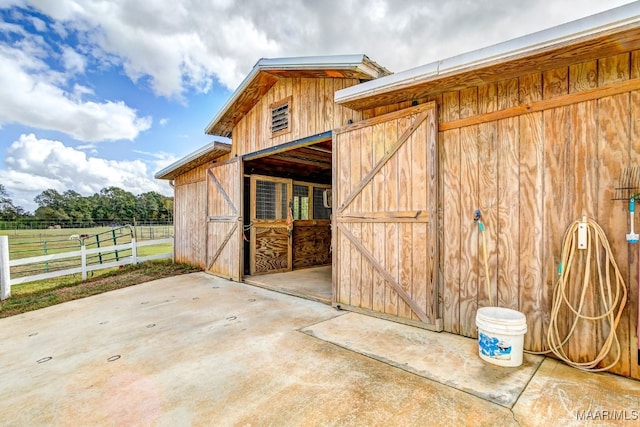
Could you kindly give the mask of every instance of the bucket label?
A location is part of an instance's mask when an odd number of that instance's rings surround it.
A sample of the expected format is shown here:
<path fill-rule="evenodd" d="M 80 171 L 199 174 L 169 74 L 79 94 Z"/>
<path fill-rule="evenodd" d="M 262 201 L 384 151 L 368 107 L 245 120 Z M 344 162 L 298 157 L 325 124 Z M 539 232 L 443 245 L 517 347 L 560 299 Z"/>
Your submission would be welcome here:
<path fill-rule="evenodd" d="M 487 357 L 503 360 L 511 360 L 511 354 L 512 346 L 510 341 L 505 339 L 501 339 L 489 336 L 479 331 L 479 347 L 481 354 Z"/>

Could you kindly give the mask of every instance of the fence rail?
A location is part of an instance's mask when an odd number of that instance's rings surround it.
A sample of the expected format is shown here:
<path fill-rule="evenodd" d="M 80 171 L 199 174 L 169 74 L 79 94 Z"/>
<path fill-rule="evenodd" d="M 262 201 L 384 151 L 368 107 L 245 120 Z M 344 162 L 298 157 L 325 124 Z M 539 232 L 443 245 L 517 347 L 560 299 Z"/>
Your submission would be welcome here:
<path fill-rule="evenodd" d="M 165 253 L 146 256 L 137 256 L 137 248 L 162 244 L 173 243 L 173 238 L 168 238 L 138 242 L 133 238 L 127 243 L 92 248 L 88 249 L 82 240 L 80 250 L 9 260 L 8 236 L 0 236 L 0 283 L 1 289 L 0 296 L 3 301 L 10 296 L 11 286 L 30 282 L 62 276 L 81 273 L 83 281 L 87 279 L 87 273 L 96 270 L 117 267 L 129 264 L 134 264 L 145 261 L 167 258 L 173 258 L 173 251 Z M 80 257 L 80 266 L 38 274 L 10 279 L 10 268 L 30 264 L 47 262 L 76 257 Z M 121 257 L 115 261 L 96 264 L 88 264 L 87 259 L 89 255 L 129 250 L 132 254 Z"/>

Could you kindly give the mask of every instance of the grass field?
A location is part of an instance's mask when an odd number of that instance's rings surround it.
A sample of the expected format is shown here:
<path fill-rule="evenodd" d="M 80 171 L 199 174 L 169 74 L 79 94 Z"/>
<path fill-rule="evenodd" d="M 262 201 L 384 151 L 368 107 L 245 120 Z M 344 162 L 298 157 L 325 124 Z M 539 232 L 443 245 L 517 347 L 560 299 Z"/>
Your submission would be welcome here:
<path fill-rule="evenodd" d="M 15 230 L 0 230 L 0 235 L 8 235 L 10 259 L 15 259 L 77 251 L 81 248 L 80 239 L 81 235 L 87 248 L 103 247 L 118 244 L 131 243 L 131 237 L 135 235 L 138 241 L 152 240 L 171 237 L 173 233 L 173 226 L 161 225 L 163 226 L 119 227 L 115 228 L 105 227 L 74 229 Z M 80 266 L 80 257 L 73 257 L 64 259 L 12 267 L 11 272 L 12 277 L 21 277 L 61 270 Z M 131 255 L 131 250 L 106 252 L 99 255 L 89 255 L 88 260 L 88 265 L 111 262 Z M 148 256 L 172 252 L 172 243 L 155 245 L 138 248 L 138 256 Z"/>
<path fill-rule="evenodd" d="M 79 274 L 69 275 L 12 286 L 10 298 L 0 303 L 0 318 L 45 307 L 67 301 L 164 277 L 198 271 L 198 269 L 182 264 L 175 264 L 168 260 L 161 260 L 115 268 L 103 269 L 90 272 L 88 280 L 82 282 Z M 131 243 L 131 236 L 136 236 L 138 241 L 162 239 L 173 236 L 173 226 L 160 226 L 122 227 L 117 228 L 105 227 L 74 229 L 14 230 L 0 230 L 0 235 L 8 235 L 10 259 L 14 259 L 81 250 L 79 237 L 85 235 L 84 241 L 87 248 L 103 247 L 118 244 Z M 11 272 L 12 278 L 77 267 L 80 265 L 80 257 L 75 257 L 63 260 L 12 267 Z M 148 256 L 172 252 L 172 243 L 141 247 L 137 250 L 139 256 Z M 102 262 L 115 261 L 115 252 L 102 254 Z M 119 257 L 131 256 L 131 250 L 118 252 Z M 95 264 L 101 261 L 96 255 L 88 263 Z"/>

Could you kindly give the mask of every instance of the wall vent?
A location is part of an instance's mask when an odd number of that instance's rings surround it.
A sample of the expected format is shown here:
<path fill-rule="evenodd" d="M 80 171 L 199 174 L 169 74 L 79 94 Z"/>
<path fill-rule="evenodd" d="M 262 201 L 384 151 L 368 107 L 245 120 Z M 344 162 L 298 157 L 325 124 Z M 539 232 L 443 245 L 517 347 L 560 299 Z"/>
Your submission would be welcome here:
<path fill-rule="evenodd" d="M 289 128 L 289 108 L 290 100 L 288 99 L 283 102 L 281 102 L 271 108 L 271 128 L 272 134 L 286 130 Z"/>

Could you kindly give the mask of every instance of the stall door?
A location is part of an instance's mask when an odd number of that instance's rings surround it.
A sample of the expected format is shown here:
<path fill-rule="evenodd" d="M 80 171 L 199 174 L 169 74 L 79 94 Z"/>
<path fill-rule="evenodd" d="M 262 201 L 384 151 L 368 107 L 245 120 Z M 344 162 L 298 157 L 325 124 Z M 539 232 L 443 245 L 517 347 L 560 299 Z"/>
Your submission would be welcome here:
<path fill-rule="evenodd" d="M 241 204 L 242 198 L 241 192 L 242 186 L 242 162 L 238 157 L 229 161 L 213 165 L 207 172 L 207 259 L 206 268 L 207 272 L 229 279 L 237 281 L 241 281 L 242 263 L 242 208 Z"/>
<path fill-rule="evenodd" d="M 346 309 L 355 308 L 382 314 L 385 318 L 395 317 L 433 329 L 442 329 L 437 315 L 438 301 L 437 276 L 438 265 L 437 226 L 437 134 L 435 104 L 428 103 L 354 124 L 335 131 L 333 148 L 334 176 L 333 180 L 334 198 L 333 269 L 334 303 Z"/>
<path fill-rule="evenodd" d="M 293 228 L 292 205 L 292 181 L 288 179 L 283 179 L 254 175 L 251 178 L 251 207 L 250 211 L 251 219 L 250 250 L 250 274 L 257 274 L 288 271 L 292 271 L 292 234 Z"/>

